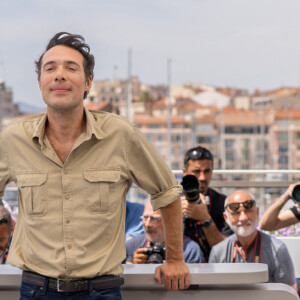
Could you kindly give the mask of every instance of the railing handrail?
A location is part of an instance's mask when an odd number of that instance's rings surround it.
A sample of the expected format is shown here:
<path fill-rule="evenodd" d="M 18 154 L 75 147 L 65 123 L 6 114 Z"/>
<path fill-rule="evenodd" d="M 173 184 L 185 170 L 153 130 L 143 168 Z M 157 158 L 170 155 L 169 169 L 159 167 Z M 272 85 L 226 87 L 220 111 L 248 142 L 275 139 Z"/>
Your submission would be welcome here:
<path fill-rule="evenodd" d="M 294 170 L 296 169 L 291 170 L 287 170 L 269 169 L 268 170 L 264 169 L 250 169 L 252 170 L 246 169 L 214 169 L 213 172 L 215 174 L 300 174 L 300 170 Z M 180 175 L 182 174 L 182 170 L 172 170 L 172 172 L 176 175 Z"/>

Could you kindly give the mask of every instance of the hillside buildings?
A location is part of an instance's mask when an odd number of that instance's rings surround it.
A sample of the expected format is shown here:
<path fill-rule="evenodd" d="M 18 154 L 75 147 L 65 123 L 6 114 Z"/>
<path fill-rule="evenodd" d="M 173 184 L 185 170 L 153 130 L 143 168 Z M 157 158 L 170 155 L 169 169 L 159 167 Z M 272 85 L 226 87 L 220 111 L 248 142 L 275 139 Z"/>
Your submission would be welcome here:
<path fill-rule="evenodd" d="M 153 144 L 167 161 L 172 169 L 181 169 L 184 152 L 189 148 L 199 144 L 211 150 L 215 156 L 215 168 L 226 169 L 300 169 L 300 88 L 285 88 L 264 92 L 256 91 L 252 96 L 244 89 L 221 88 L 187 83 L 181 86 L 171 86 L 169 91 L 166 86 L 148 86 L 141 83 L 137 77 L 131 77 L 132 93 L 132 103 L 133 121 Z M 128 83 L 126 80 L 104 81 L 94 81 L 94 89 L 90 93 L 88 102 L 110 101 L 113 106 L 117 106 L 121 115 L 127 116 Z"/>
<path fill-rule="evenodd" d="M 0 80 L 0 130 L 1 130 L 3 126 L 3 122 L 5 118 L 9 118 L 14 117 L 18 115 L 18 107 L 17 105 L 13 103 L 13 94 L 11 88 L 7 87 L 4 81 Z"/>
<path fill-rule="evenodd" d="M 283 88 L 270 91 L 255 91 L 251 96 L 245 89 L 236 89 L 225 87 L 216 87 L 187 83 L 181 86 L 173 86 L 169 87 L 162 85 L 154 86 L 142 84 L 137 76 L 131 76 L 129 85 L 127 80 L 106 80 L 94 81 L 88 96 L 84 103 L 87 108 L 95 110 L 101 110 L 127 116 L 128 104 L 128 98 L 132 99 L 131 105 L 132 121 L 136 124 L 165 159 L 174 171 L 182 168 L 184 154 L 186 150 L 199 144 L 211 150 L 215 157 L 214 165 L 216 169 L 300 169 L 300 88 Z M 0 82 L 0 128 L 4 118 L 14 118 L 18 113 L 18 107 L 12 102 L 12 90 L 6 86 L 4 82 Z"/>

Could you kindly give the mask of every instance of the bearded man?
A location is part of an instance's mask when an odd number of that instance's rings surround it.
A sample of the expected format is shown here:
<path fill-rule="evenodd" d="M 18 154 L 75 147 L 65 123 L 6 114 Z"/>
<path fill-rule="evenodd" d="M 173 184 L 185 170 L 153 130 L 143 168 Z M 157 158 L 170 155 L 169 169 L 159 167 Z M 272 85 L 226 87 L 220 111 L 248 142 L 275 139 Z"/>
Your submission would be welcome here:
<path fill-rule="evenodd" d="M 277 282 L 289 285 L 298 292 L 292 261 L 285 244 L 281 241 L 256 229 L 256 225 L 259 213 L 259 210 L 252 195 L 246 191 L 242 190 L 237 190 L 226 198 L 225 203 L 225 209 L 224 216 L 225 220 L 232 230 L 234 234 L 213 247 L 210 254 L 209 263 L 245 263 L 249 262 L 258 263 L 264 263 L 268 265 L 269 275 L 269 282 Z"/>

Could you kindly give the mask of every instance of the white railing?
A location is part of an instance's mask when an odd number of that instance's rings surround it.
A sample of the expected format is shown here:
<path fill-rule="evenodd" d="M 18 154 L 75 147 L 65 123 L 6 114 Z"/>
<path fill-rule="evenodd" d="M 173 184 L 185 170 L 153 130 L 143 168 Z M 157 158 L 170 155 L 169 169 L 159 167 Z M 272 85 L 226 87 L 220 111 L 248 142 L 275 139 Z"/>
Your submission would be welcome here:
<path fill-rule="evenodd" d="M 262 299 L 267 300 L 294 300 L 299 299 L 297 294 L 290 286 L 279 283 L 265 283 L 268 279 L 268 274 L 267 265 L 263 264 L 250 263 L 246 264 L 236 263 L 238 264 L 189 264 L 191 276 L 191 289 L 175 292 L 165 291 L 163 287 L 159 286 L 155 282 L 153 277 L 155 269 L 157 265 L 124 265 L 124 277 L 125 283 L 122 287 L 122 296 L 123 300 L 151 300 L 155 299 L 176 300 L 194 300 L 199 299 L 222 300 L 242 299 L 245 300 Z M 11 300 L 18 299 L 21 276 L 21 270 L 7 265 L 0 265 L 0 299 Z"/>

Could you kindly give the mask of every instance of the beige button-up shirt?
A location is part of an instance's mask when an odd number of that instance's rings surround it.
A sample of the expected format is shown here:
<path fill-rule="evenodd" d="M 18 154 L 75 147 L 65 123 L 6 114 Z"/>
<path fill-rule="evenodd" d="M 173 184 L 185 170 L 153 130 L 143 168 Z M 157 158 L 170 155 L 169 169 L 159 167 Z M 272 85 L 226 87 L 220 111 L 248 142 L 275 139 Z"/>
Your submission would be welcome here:
<path fill-rule="evenodd" d="M 24 270 L 29 270 L 55 278 L 89 278 L 104 274 L 121 274 L 123 270 L 121 263 L 125 257 L 124 227 L 126 202 L 126 183 L 130 179 L 150 194 L 154 209 L 166 206 L 176 199 L 182 190 L 180 186 L 162 158 L 138 129 L 123 117 L 103 112 L 92 112 L 85 110 L 86 118 L 86 131 L 78 139 L 64 164 L 60 160 L 45 135 L 46 114 L 38 115 L 27 120 L 14 123 L 5 128 L 0 136 L 0 198 L 3 194 L 6 184 L 14 180 L 19 190 L 19 214 L 7 262 Z"/>

